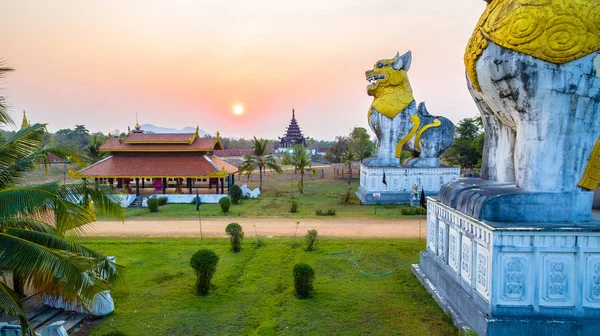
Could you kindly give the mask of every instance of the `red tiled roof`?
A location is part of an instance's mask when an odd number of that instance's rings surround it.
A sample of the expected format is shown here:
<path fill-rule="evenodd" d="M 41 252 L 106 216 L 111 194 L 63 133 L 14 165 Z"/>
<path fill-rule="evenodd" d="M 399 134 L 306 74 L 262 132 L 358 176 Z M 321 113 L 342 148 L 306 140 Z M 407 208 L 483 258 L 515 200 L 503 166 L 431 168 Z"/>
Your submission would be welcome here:
<path fill-rule="evenodd" d="M 197 134 L 191 133 L 130 133 L 122 139 L 122 143 L 127 144 L 146 144 L 167 143 L 190 144 Z"/>
<path fill-rule="evenodd" d="M 228 173 L 235 173 L 239 170 L 234 166 L 227 163 L 215 156 L 200 156 L 178 157 L 116 157 L 112 156 L 80 171 L 78 175 L 85 177 L 158 177 L 204 177 L 222 172 L 223 167 Z M 210 159 L 214 165 L 209 161 Z"/>
<path fill-rule="evenodd" d="M 208 157 L 221 169 L 224 169 L 231 173 L 239 171 L 237 170 L 239 169 L 235 166 L 227 162 L 216 156 L 212 156 Z"/>
<path fill-rule="evenodd" d="M 150 143 L 142 144 L 128 144 L 120 142 L 119 139 L 114 138 L 110 138 L 98 149 L 103 152 L 169 152 L 196 151 L 200 152 L 205 151 L 211 151 L 214 149 L 221 149 L 222 147 L 221 143 L 215 138 L 196 138 L 190 145 L 189 143 L 183 144 L 179 143 L 169 144 Z"/>

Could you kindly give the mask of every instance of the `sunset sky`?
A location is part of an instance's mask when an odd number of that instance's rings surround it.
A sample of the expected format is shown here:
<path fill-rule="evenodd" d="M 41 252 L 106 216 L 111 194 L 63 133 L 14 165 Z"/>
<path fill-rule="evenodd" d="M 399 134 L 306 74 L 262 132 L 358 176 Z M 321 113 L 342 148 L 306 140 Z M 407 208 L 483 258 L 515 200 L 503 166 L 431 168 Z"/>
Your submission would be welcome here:
<path fill-rule="evenodd" d="M 354 126 L 368 127 L 366 117 L 372 98 L 367 96 L 364 72 L 379 59 L 393 57 L 397 52 L 413 51 L 413 60 L 409 75 L 417 101 L 425 101 L 431 114 L 447 116 L 455 122 L 478 113 L 466 88 L 463 60 L 465 46 L 486 2 L 480 0 L 255 0 L 235 1 L 71 0 L 3 0 L 0 24 L 0 59 L 14 70 L 0 84 L 16 122 L 20 124 L 21 110 L 26 110 L 31 121 L 49 123 L 50 132 L 83 124 L 91 131 L 111 132 L 116 129 L 123 131 L 135 124 L 136 112 L 140 122 L 175 128 L 198 125 L 210 134 L 220 130 L 222 136 L 275 138 L 282 135 L 294 109 L 300 126 L 306 135 L 318 139 L 332 140 L 336 135 L 347 135 Z M 241 115 L 234 115 L 233 108 L 237 103 L 245 108 Z"/>

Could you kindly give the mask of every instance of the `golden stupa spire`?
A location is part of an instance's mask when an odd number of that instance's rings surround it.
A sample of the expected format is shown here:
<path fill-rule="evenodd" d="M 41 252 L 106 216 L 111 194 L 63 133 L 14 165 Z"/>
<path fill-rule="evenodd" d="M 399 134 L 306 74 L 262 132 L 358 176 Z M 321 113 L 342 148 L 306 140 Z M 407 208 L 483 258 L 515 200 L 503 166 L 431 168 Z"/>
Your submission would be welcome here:
<path fill-rule="evenodd" d="M 30 124 L 26 116 L 26 113 L 24 109 L 23 112 L 23 118 L 21 126 L 21 130 L 22 129 L 29 127 L 30 127 Z"/>

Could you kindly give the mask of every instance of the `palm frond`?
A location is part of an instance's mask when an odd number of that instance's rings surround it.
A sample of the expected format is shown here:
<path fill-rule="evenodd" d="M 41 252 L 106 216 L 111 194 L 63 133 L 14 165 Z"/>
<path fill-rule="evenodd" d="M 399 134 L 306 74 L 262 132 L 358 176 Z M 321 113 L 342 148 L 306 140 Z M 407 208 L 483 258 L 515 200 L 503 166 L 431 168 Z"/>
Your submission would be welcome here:
<path fill-rule="evenodd" d="M 59 186 L 57 182 L 53 182 L 45 184 L 21 186 L 3 189 L 0 188 L 0 218 L 23 217 L 36 214 L 40 211 L 51 209 L 53 205 L 53 199 L 57 192 Z"/>
<path fill-rule="evenodd" d="M 110 288 L 108 282 L 100 278 L 97 270 L 96 270 L 98 259 L 79 255 L 66 251 L 49 248 L 22 238 L 0 232 L 0 245 L 2 249 L 0 260 L 0 268 L 10 269 L 17 278 L 28 279 L 28 283 L 35 289 L 49 295 L 60 296 L 67 302 L 75 302 L 86 308 L 93 299 L 94 295 Z"/>
<path fill-rule="evenodd" d="M 5 103 L 5 99 L 1 94 L 0 96 L 0 126 L 5 125 L 14 126 L 14 122 L 13 121 L 8 113 Z M 6 72 L 12 71 L 13 69 L 5 67 L 0 64 L 0 78 L 2 78 Z"/>
<path fill-rule="evenodd" d="M 8 315 L 18 317 L 20 322 L 22 334 L 25 335 L 27 330 L 30 335 L 35 335 L 34 331 L 31 325 L 28 323 L 25 312 L 21 303 L 20 298 L 17 293 L 16 293 L 4 283 L 0 281 L 0 307 L 2 307 Z"/>
<path fill-rule="evenodd" d="M 31 167 L 31 160 L 29 157 L 39 149 L 39 145 L 43 142 L 45 129 L 45 124 L 35 124 L 31 126 L 20 130 L 5 141 L 0 143 L 0 188 L 3 188 L 13 183 L 15 178 L 18 177 L 20 172 Z"/>
<path fill-rule="evenodd" d="M 32 218 L 5 218 L 0 221 L 0 229 L 6 230 L 7 229 L 17 229 L 28 230 L 42 233 L 51 234 L 56 234 L 56 229 L 48 223 Z"/>

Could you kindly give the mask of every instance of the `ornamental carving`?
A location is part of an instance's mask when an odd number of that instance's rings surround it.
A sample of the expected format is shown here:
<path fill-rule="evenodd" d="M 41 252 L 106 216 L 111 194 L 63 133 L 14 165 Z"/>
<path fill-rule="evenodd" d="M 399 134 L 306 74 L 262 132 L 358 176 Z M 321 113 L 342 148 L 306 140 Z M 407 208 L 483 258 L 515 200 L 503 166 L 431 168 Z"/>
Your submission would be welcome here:
<path fill-rule="evenodd" d="M 457 257 L 456 252 L 457 246 L 457 236 L 456 234 L 452 234 L 452 230 L 449 236 L 449 242 L 448 247 L 449 247 L 448 251 L 449 257 L 448 256 L 449 262 L 449 264 L 455 268 L 457 268 L 457 261 L 456 263 Z"/>
<path fill-rule="evenodd" d="M 442 260 L 446 260 L 445 257 L 445 246 L 444 242 L 445 234 L 445 224 L 441 223 L 440 223 L 439 227 L 438 242 L 438 254 Z"/>
<path fill-rule="evenodd" d="M 525 273 L 524 275 L 525 267 L 521 261 L 521 259 L 517 259 L 515 258 L 505 266 L 505 295 L 510 298 L 516 299 L 520 299 L 523 297 L 524 291 Z"/>
<path fill-rule="evenodd" d="M 600 8 L 596 0 L 495 0 L 489 2 L 474 31 L 467 48 L 464 58 L 468 76 L 476 89 L 481 92 L 478 81 L 475 67 L 478 59 L 491 41 L 505 48 L 531 56 L 551 63 L 562 64 L 588 55 L 600 49 Z"/>
<path fill-rule="evenodd" d="M 567 295 L 568 277 L 566 273 L 566 264 L 563 262 L 550 262 L 548 276 L 547 280 L 548 284 L 548 295 L 556 297 L 564 297 Z"/>
<path fill-rule="evenodd" d="M 592 285 L 592 289 L 591 293 L 593 297 L 600 297 L 600 263 L 597 263 L 593 265 Z"/>
<path fill-rule="evenodd" d="M 479 286 L 481 286 L 486 292 L 488 289 L 487 283 L 488 275 L 488 265 L 487 267 L 488 260 L 487 255 L 486 255 L 482 253 L 478 253 L 477 256 L 477 282 Z"/>
<path fill-rule="evenodd" d="M 464 277 L 470 277 L 471 271 L 471 247 L 469 243 L 463 242 L 462 246 L 461 267 L 461 271 L 464 275 Z"/>

